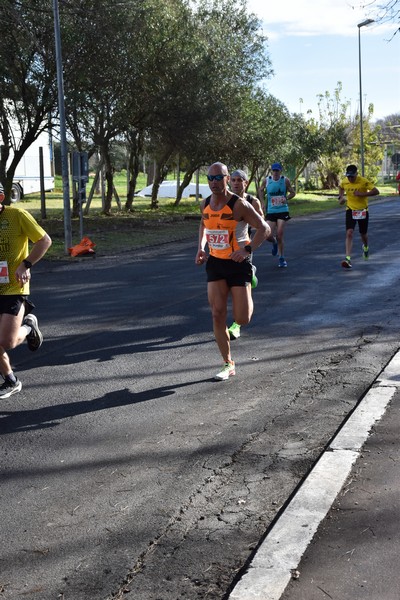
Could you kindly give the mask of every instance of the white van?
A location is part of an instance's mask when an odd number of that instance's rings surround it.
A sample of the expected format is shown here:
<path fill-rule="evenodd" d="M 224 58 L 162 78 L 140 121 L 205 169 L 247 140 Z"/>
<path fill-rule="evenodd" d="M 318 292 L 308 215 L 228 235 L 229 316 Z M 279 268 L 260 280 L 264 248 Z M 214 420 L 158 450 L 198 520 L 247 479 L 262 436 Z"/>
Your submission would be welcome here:
<path fill-rule="evenodd" d="M 13 181 L 11 201 L 16 202 L 27 194 L 40 192 L 40 172 L 39 149 L 42 146 L 43 158 L 43 164 L 44 186 L 45 191 L 53 191 L 54 185 L 53 154 L 51 136 L 49 131 L 43 131 L 27 150 L 23 156 L 16 169 Z"/>
<path fill-rule="evenodd" d="M 158 198 L 176 198 L 177 186 L 177 180 L 167 180 L 161 182 L 158 192 Z M 188 187 L 185 187 L 182 194 L 182 198 L 187 198 L 196 196 L 196 183 L 189 183 Z M 199 184 L 198 191 L 200 197 L 205 198 L 212 194 L 208 184 Z M 151 196 L 153 184 L 150 184 L 141 190 L 135 193 L 135 196 Z"/>

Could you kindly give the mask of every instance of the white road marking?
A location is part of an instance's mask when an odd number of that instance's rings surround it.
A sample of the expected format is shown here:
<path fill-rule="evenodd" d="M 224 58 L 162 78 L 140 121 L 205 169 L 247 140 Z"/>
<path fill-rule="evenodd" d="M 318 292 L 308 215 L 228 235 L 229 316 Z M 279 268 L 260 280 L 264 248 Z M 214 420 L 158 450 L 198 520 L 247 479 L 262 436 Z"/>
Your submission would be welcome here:
<path fill-rule="evenodd" d="M 291 578 L 293 569 L 296 569 L 307 547 L 311 541 L 320 523 L 328 512 L 346 480 L 375 422 L 381 419 L 400 382 L 400 352 L 398 352 L 383 371 L 320 458 L 287 507 L 272 528 L 261 545 L 245 573 L 229 596 L 229 600 L 279 600 Z"/>

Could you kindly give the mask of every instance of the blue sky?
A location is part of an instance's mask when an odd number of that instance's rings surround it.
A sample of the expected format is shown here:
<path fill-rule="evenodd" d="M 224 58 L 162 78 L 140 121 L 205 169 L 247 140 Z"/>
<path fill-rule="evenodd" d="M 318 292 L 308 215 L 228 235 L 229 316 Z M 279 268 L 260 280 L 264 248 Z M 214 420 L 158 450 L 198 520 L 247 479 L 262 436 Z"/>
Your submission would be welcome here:
<path fill-rule="evenodd" d="M 359 111 L 358 24 L 374 15 L 354 5 L 351 0 L 282 0 L 275 4 L 261 0 L 248 0 L 248 8 L 262 20 L 264 32 L 268 37 L 268 50 L 274 73 L 273 77 L 265 81 L 266 89 L 285 104 L 290 112 L 305 112 L 309 109 L 313 110 L 312 115 L 318 118 L 317 95 L 328 91 L 332 95 L 340 80 L 342 84 L 341 99 L 350 101 L 352 115 Z M 374 103 L 374 120 L 395 113 L 400 113 L 400 32 L 388 43 L 395 29 L 395 24 L 379 25 L 374 23 L 361 28 L 362 92 L 363 112 L 369 103 Z"/>

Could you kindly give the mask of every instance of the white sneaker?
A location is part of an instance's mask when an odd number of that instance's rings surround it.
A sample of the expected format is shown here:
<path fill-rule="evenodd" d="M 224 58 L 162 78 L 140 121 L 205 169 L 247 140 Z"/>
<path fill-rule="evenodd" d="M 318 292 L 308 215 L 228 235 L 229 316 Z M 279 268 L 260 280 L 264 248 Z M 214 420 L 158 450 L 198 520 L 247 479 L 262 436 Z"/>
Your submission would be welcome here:
<path fill-rule="evenodd" d="M 40 330 L 38 325 L 38 321 L 35 315 L 30 313 L 24 318 L 23 323 L 31 327 L 31 332 L 26 336 L 26 340 L 28 345 L 29 350 L 34 351 L 38 350 L 42 344 L 43 340 L 43 336 Z"/>
<path fill-rule="evenodd" d="M 17 377 L 15 383 L 10 380 L 10 379 L 6 377 L 3 383 L 0 387 L 0 398 L 3 399 L 10 397 L 12 394 L 17 393 L 21 391 L 22 385 L 19 379 Z"/>
<path fill-rule="evenodd" d="M 232 362 L 226 362 L 224 365 L 223 369 L 216 375 L 214 379 L 219 381 L 228 380 L 230 376 L 236 375 L 235 374 L 235 364 L 232 360 Z"/>

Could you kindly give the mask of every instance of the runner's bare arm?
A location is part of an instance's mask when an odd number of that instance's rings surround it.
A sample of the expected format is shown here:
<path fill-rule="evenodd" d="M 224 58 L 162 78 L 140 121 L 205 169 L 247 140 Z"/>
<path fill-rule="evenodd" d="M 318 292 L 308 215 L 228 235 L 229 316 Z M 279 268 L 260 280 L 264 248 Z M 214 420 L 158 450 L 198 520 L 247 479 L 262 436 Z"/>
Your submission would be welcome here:
<path fill-rule="evenodd" d="M 286 188 L 289 193 L 287 197 L 287 200 L 290 200 L 295 197 L 296 193 L 290 182 L 289 178 L 285 177 Z"/>
<path fill-rule="evenodd" d="M 205 251 L 206 241 L 205 228 L 203 219 L 202 217 L 199 228 L 198 245 L 198 250 L 196 254 L 195 261 L 196 264 L 199 265 L 203 264 L 207 259 L 207 255 Z M 203 211 L 204 205 L 202 202 L 201 210 Z"/>
<path fill-rule="evenodd" d="M 42 238 L 32 245 L 32 247 L 27 259 L 33 264 L 37 263 L 45 254 L 52 244 L 52 240 L 48 234 L 45 234 Z"/>
<path fill-rule="evenodd" d="M 370 197 L 372 196 L 379 195 L 379 190 L 375 187 L 370 190 L 365 192 L 364 192 L 357 190 L 354 191 L 354 196 L 364 197 L 366 196 Z"/>
<path fill-rule="evenodd" d="M 261 217 L 249 203 L 239 201 L 234 205 L 233 215 L 236 221 L 244 220 L 253 228 L 257 230 L 251 242 L 252 251 L 260 246 L 266 238 L 270 237 L 271 229 L 263 217 Z M 243 259 L 248 256 L 248 252 L 243 248 L 233 253 L 230 257 L 234 260 L 241 257 Z"/>
<path fill-rule="evenodd" d="M 33 265 L 36 263 L 43 257 L 51 245 L 52 241 L 49 235 L 45 234 L 40 240 L 33 244 L 28 256 L 24 258 Z M 23 278 L 28 270 L 24 262 L 21 262 L 16 269 L 15 274 L 17 281 L 22 281 Z"/>
<path fill-rule="evenodd" d="M 252 205 L 258 214 L 263 218 L 264 218 L 264 214 L 260 200 L 257 198 L 254 200 Z"/>
<path fill-rule="evenodd" d="M 260 187 L 258 189 L 257 195 L 263 207 L 265 200 L 265 190 L 266 186 L 265 179 L 264 181 Z"/>

